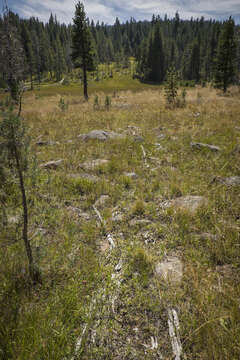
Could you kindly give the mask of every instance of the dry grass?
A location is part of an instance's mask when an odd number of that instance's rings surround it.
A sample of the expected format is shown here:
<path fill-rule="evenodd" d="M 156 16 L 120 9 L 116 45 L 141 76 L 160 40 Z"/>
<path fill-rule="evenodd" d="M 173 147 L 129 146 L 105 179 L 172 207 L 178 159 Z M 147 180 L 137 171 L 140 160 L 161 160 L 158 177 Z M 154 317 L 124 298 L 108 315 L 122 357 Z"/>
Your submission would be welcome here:
<path fill-rule="evenodd" d="M 99 91 L 100 110 L 94 110 L 94 94 L 86 104 L 78 95 L 63 96 L 64 101 L 69 103 L 68 111 L 61 111 L 58 105 L 61 95 L 37 97 L 29 95 L 24 98 L 23 117 L 29 126 L 33 144 L 31 152 L 36 152 L 38 165 L 49 160 L 64 159 L 64 165 L 55 171 L 47 171 L 38 168 L 38 180 L 34 189 L 29 181 L 29 195 L 31 202 L 31 229 L 33 233 L 40 227 L 45 230 L 44 235 L 39 235 L 32 241 L 35 257 L 40 248 L 38 262 L 44 281 L 42 287 L 30 291 L 25 289 L 26 275 L 22 275 L 24 255 L 20 244 L 4 248 L 5 258 L 0 267 L 2 280 L 7 284 L 1 294 L 1 302 L 7 301 L 8 310 L 2 313 L 1 331 L 5 338 L 1 345 L 6 359 L 70 359 L 77 339 L 86 321 L 88 305 L 96 289 L 107 288 L 107 296 L 105 300 L 98 299 L 96 312 L 90 319 L 89 330 L 83 343 L 79 359 L 159 359 L 160 352 L 165 360 L 173 357 L 168 333 L 166 309 L 171 305 L 176 308 L 179 314 L 184 355 L 188 359 L 240 359 L 239 300 L 240 295 L 239 272 L 240 261 L 239 252 L 239 186 L 229 187 L 212 181 L 215 176 L 240 176 L 239 153 L 232 150 L 240 143 L 240 98 L 237 88 L 230 89 L 229 96 L 219 96 L 215 89 L 198 87 L 187 91 L 186 108 L 171 110 L 165 108 L 164 91 L 160 87 L 138 92 L 122 91 L 113 96 L 110 110 L 104 108 L 105 93 Z M 182 259 L 184 266 L 184 276 L 181 284 L 175 287 L 156 279 L 152 270 L 165 255 L 175 255 Z M 185 195 L 203 195 L 209 202 L 194 214 L 162 208 L 160 203 Z M 105 142 L 82 142 L 76 136 L 94 129 L 112 130 L 127 135 L 127 139 Z M 110 164 L 88 172 L 100 178 L 95 184 L 72 179 L 67 175 L 83 173 L 79 165 L 92 159 L 108 159 Z M 100 226 L 91 205 L 103 194 L 110 197 L 100 210 L 106 222 L 106 226 Z M 220 146 L 223 150 L 218 153 L 191 150 L 190 141 L 198 141 Z M 121 256 L 123 260 L 122 282 L 117 290 L 114 286 L 110 275 Z M 113 234 L 118 247 L 110 255 L 102 254 L 101 249 L 109 232 Z M 59 145 L 36 147 L 35 141 L 39 139 L 59 141 Z M 147 165 L 143 158 L 141 143 L 133 141 L 135 135 L 143 136 Z M 143 344 L 150 345 L 152 335 L 158 339 L 159 349 L 147 349 Z M 112 214 L 117 211 L 122 215 L 122 222 L 112 222 Z M 89 214 L 90 220 L 83 219 L 73 208 Z M 145 225 L 129 225 L 134 220 L 149 220 Z M 127 179 L 124 172 L 136 172 L 137 179 Z M 114 313 L 111 304 L 111 293 L 117 294 Z M 11 289 L 15 287 L 15 280 L 20 284 L 14 295 L 8 296 Z M 203 237 L 204 232 L 215 236 Z M 91 340 L 94 333 L 95 341 Z"/>

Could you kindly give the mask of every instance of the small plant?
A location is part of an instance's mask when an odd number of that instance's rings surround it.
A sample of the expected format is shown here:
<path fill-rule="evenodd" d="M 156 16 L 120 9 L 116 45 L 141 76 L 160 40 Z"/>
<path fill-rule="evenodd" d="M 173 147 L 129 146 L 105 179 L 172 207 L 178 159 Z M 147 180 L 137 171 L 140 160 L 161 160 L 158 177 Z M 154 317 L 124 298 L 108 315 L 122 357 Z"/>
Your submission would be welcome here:
<path fill-rule="evenodd" d="M 105 107 L 108 111 L 110 109 L 111 105 L 111 97 L 107 95 L 105 99 Z"/>
<path fill-rule="evenodd" d="M 133 214 L 136 215 L 144 215 L 145 213 L 145 202 L 144 204 L 143 200 L 137 200 L 133 206 L 132 211 Z"/>
<path fill-rule="evenodd" d="M 165 96 L 167 104 L 167 106 L 175 108 L 177 104 L 178 86 L 178 75 L 175 69 L 174 68 L 170 68 L 167 73 L 167 78 L 165 86 Z"/>
<path fill-rule="evenodd" d="M 59 101 L 58 105 L 61 111 L 64 112 L 68 110 L 69 104 L 68 102 L 64 102 L 66 101 L 61 97 Z"/>
<path fill-rule="evenodd" d="M 97 94 L 94 99 L 94 103 L 93 108 L 95 110 L 99 110 L 99 106 L 100 108 L 99 103 L 99 98 Z"/>

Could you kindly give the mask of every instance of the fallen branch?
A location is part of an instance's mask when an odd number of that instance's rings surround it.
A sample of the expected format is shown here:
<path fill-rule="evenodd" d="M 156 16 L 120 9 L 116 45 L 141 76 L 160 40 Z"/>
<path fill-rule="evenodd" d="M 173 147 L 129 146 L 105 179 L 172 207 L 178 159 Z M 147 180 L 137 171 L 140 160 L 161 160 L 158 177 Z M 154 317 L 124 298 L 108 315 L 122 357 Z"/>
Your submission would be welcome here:
<path fill-rule="evenodd" d="M 171 339 L 171 343 L 174 356 L 175 356 L 175 360 L 181 360 L 182 348 L 182 346 L 179 333 L 180 327 L 179 321 L 177 313 L 175 309 L 170 309 L 170 308 L 167 310 L 168 314 L 168 318 L 169 334 Z"/>

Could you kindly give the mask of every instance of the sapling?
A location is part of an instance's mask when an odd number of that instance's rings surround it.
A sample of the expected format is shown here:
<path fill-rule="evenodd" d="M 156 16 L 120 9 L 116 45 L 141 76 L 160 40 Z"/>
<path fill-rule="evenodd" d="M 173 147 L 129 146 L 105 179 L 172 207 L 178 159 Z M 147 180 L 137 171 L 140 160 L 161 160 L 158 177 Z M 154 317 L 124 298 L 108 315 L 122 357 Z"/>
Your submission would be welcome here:
<path fill-rule="evenodd" d="M 10 105 L 6 108 L 2 107 L 0 114 L 1 121 L 0 122 L 0 140 L 1 160 L 4 164 L 5 168 L 9 167 L 15 174 L 19 182 L 19 187 L 21 194 L 21 204 L 23 212 L 23 221 L 22 236 L 28 260 L 30 277 L 33 283 L 36 283 L 40 281 L 40 272 L 35 268 L 33 258 L 31 245 L 28 236 L 28 222 L 29 218 L 28 213 L 28 206 L 25 183 L 25 174 L 28 169 L 28 157 L 29 139 L 22 118 L 15 113 L 13 106 Z M 19 108 L 18 114 L 20 114 L 20 110 Z"/>

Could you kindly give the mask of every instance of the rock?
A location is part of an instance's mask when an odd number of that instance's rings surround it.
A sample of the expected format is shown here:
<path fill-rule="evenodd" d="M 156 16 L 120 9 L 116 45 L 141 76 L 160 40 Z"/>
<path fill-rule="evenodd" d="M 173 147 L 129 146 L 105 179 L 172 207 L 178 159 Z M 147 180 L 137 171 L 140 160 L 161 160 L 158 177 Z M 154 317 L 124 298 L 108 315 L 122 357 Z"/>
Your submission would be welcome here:
<path fill-rule="evenodd" d="M 240 176 L 234 176 L 230 177 L 215 177 L 213 181 L 213 182 L 217 182 L 225 185 L 232 186 L 239 186 L 240 184 Z"/>
<path fill-rule="evenodd" d="M 124 173 L 124 176 L 128 177 L 132 179 L 136 179 L 138 177 L 136 173 L 132 172 L 128 173 Z"/>
<path fill-rule="evenodd" d="M 111 131 L 98 130 L 94 130 L 86 134 L 82 134 L 77 137 L 81 139 L 82 140 L 86 141 L 90 140 L 94 140 L 105 141 L 113 139 L 121 139 L 125 137 L 121 134 Z"/>
<path fill-rule="evenodd" d="M 207 144 L 203 143 L 195 142 L 193 142 L 190 144 L 193 149 L 197 149 L 200 150 L 205 148 L 215 152 L 220 151 L 221 151 L 221 148 L 217 146 Z"/>
<path fill-rule="evenodd" d="M 54 161 L 52 161 L 48 162 L 44 164 L 42 164 L 39 166 L 45 169 L 51 169 L 55 170 L 62 164 L 64 160 L 62 159 Z"/>
<path fill-rule="evenodd" d="M 121 215 L 121 213 L 116 211 L 116 213 L 115 211 L 112 215 L 112 219 L 111 217 L 112 222 L 119 222 L 123 221 L 124 217 L 122 213 Z"/>
<path fill-rule="evenodd" d="M 52 146 L 61 144 L 59 142 L 51 141 L 52 140 L 46 141 L 40 140 L 36 142 L 36 145 L 41 146 Z"/>
<path fill-rule="evenodd" d="M 216 241 L 218 239 L 217 235 L 216 235 L 209 233 L 202 233 L 198 234 L 194 233 L 192 234 L 196 239 L 203 240 L 209 240 Z"/>
<path fill-rule="evenodd" d="M 110 196 L 106 195 L 101 195 L 99 199 L 95 202 L 94 206 L 99 207 L 103 207 L 110 198 Z"/>
<path fill-rule="evenodd" d="M 7 220 L 8 220 L 8 223 L 11 224 L 15 225 L 19 223 L 21 219 L 21 216 L 19 215 L 15 215 L 17 216 L 9 216 Z"/>
<path fill-rule="evenodd" d="M 84 162 L 84 163 L 79 165 L 79 167 L 84 169 L 85 170 L 93 170 L 101 166 L 107 165 L 109 162 L 109 160 L 101 159 L 97 159 L 95 160 Z"/>
<path fill-rule="evenodd" d="M 165 138 L 165 134 L 159 134 L 157 137 L 158 142 L 159 141 Z"/>
<path fill-rule="evenodd" d="M 157 264 L 155 268 L 155 272 L 157 276 L 158 277 L 175 285 L 179 284 L 181 282 L 183 274 L 183 265 L 179 258 L 175 256 L 169 256 L 162 262 Z"/>
<path fill-rule="evenodd" d="M 91 216 L 87 213 L 84 212 L 80 209 L 76 207 L 70 206 L 68 206 L 67 209 L 69 211 L 76 215 L 78 215 L 76 216 L 82 219 L 82 220 L 87 221 L 91 220 Z"/>
<path fill-rule="evenodd" d="M 202 196 L 183 196 L 163 203 L 163 207 L 167 208 L 170 207 L 174 207 L 174 208 L 183 210 L 188 211 L 191 213 L 194 213 L 198 208 L 207 203 L 207 199 Z"/>
<path fill-rule="evenodd" d="M 144 142 L 144 138 L 141 136 L 135 136 L 134 138 L 134 142 L 141 143 L 143 143 Z"/>
<path fill-rule="evenodd" d="M 140 128 L 133 125 L 128 125 L 126 130 L 124 130 L 124 133 L 131 136 L 135 136 L 139 135 L 140 132 L 141 134 L 141 130 Z"/>
<path fill-rule="evenodd" d="M 133 219 L 129 222 L 130 226 L 145 226 L 151 224 L 151 221 L 147 219 Z"/>
<path fill-rule="evenodd" d="M 90 174 L 84 173 L 82 174 L 68 174 L 67 177 L 69 178 L 78 180 L 85 179 L 87 180 L 95 183 L 99 181 L 99 178 L 96 176 Z"/>

